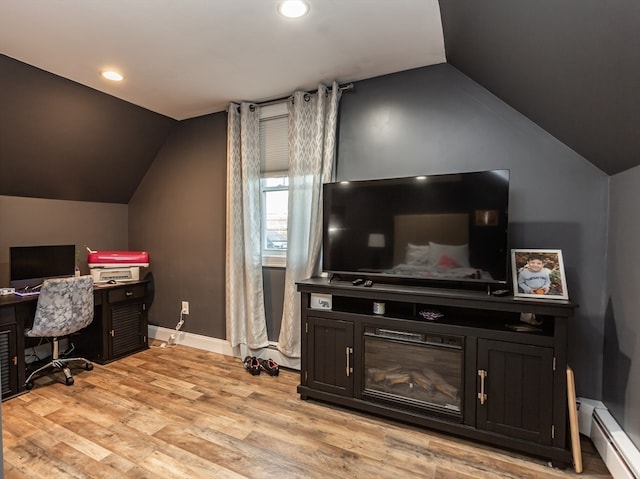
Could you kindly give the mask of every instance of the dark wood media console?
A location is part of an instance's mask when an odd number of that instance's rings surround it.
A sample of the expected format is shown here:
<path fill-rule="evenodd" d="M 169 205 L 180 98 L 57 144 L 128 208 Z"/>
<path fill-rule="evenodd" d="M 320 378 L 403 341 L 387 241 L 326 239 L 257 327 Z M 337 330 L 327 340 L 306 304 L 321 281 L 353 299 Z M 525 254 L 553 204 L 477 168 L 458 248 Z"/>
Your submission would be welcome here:
<path fill-rule="evenodd" d="M 485 292 L 380 284 L 365 288 L 346 281 L 314 278 L 296 283 L 302 300 L 301 317 L 302 324 L 301 379 L 298 391 L 302 399 L 315 399 L 426 427 L 549 459 L 555 466 L 564 467 L 571 463 L 568 427 L 566 368 L 568 320 L 573 316 L 575 305 L 568 301 L 490 296 Z M 521 313 L 533 313 L 541 325 L 533 326 L 521 321 Z M 384 314 L 374 314 L 374 303 L 384 303 Z"/>

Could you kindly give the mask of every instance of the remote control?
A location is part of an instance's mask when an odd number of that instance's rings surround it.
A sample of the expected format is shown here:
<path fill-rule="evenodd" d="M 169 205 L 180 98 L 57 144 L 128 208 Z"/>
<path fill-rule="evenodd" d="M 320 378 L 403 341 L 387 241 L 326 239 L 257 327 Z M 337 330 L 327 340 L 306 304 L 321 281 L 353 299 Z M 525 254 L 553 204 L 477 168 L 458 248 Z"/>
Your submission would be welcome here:
<path fill-rule="evenodd" d="M 365 281 L 361 278 L 359 278 L 352 281 L 352 285 L 356 286 L 361 284 Z"/>
<path fill-rule="evenodd" d="M 504 289 L 500 289 L 502 290 L 496 290 L 491 292 L 492 295 L 497 296 L 505 296 L 509 294 L 510 292 L 511 291 Z"/>
<path fill-rule="evenodd" d="M 371 287 L 373 285 L 373 281 L 371 280 L 366 280 L 364 283 L 364 287 Z"/>

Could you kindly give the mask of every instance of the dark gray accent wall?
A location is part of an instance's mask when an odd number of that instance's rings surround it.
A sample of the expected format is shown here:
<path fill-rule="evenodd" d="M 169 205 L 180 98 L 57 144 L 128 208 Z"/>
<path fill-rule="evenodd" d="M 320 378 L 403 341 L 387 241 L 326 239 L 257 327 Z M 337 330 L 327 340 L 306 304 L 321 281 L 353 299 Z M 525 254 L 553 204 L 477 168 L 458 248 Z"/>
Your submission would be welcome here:
<path fill-rule="evenodd" d="M 614 174 L 637 165 L 640 142 L 637 127 L 640 116 L 640 95 L 637 90 L 640 79 L 640 36 L 637 29 L 640 24 L 640 3 L 636 0 L 482 0 L 439 0 L 447 61 L 556 137 L 607 173 Z"/>
<path fill-rule="evenodd" d="M 640 166 L 614 176 L 610 178 L 609 255 L 608 275 L 609 295 L 605 327 L 603 400 L 612 414 L 636 446 L 640 449 L 640 358 L 640 296 L 638 292 L 640 285 L 640 269 L 636 264 L 639 257 L 638 250 L 640 243 L 640 214 L 638 208 L 640 201 Z"/>
<path fill-rule="evenodd" d="M 155 299 L 150 311 L 150 323 L 173 329 L 179 319 L 181 301 L 190 301 L 190 314 L 185 318 L 184 331 L 217 338 L 225 338 L 225 222 L 226 200 L 226 122 L 227 114 L 223 112 L 180 122 L 170 135 L 129 203 L 129 248 L 148 250 L 155 283 Z"/>
<path fill-rule="evenodd" d="M 578 395 L 599 399 L 602 392 L 602 365 L 605 299 L 608 192 L 608 176 L 529 120 L 447 63 L 357 82 L 353 91 L 342 95 L 338 150 L 337 180 L 353 180 L 508 168 L 511 173 L 510 208 L 510 248 L 547 248 L 563 250 L 570 299 L 580 306 L 570 325 L 569 360 L 576 373 Z"/>
<path fill-rule="evenodd" d="M 580 306 L 570 325 L 569 358 L 576 372 L 579 395 L 599 399 L 601 395 L 605 297 L 608 176 L 450 65 L 443 64 L 357 82 L 353 91 L 344 94 L 341 103 L 337 171 L 337 179 L 363 179 L 503 168 L 511 169 L 511 247 L 563 249 L 570 297 Z M 129 213 L 130 248 L 150 250 L 156 286 L 156 299 L 151 312 L 151 322 L 172 329 L 177 321 L 181 299 L 191 302 L 191 313 L 183 328 L 187 331 L 223 339 L 225 335 L 224 300 L 224 239 L 226 148 L 226 115 L 222 113 L 182 122 L 167 141 L 131 201 Z M 274 299 L 279 286 L 277 273 L 264 271 L 269 298 Z M 270 311 L 280 307 L 272 301 Z"/>
<path fill-rule="evenodd" d="M 0 194 L 15 196 L 127 204 L 176 120 L 166 117 L 15 60 L 0 54 Z"/>
<path fill-rule="evenodd" d="M 601 398 L 605 295 L 607 207 L 608 184 L 606 175 L 561 143 L 449 65 L 445 64 L 357 82 L 354 91 L 344 94 L 341 104 L 337 179 L 361 179 L 504 168 L 511 169 L 511 247 L 563 249 L 571 299 L 581 306 L 571 325 L 570 360 L 576 372 L 579 395 Z M 181 300 L 190 300 L 192 313 L 184 326 L 185 330 L 224 339 L 224 214 L 226 114 L 219 114 L 181 122 L 134 195 L 129 211 L 131 247 L 150 250 L 156 286 L 156 301 L 150 315 L 153 323 L 174 328 Z M 280 309 L 275 299 L 279 286 L 278 275 L 265 270 L 270 312 Z M 185 232 L 179 224 L 191 225 Z"/>
<path fill-rule="evenodd" d="M 277 342 L 279 338 L 281 321 L 283 312 L 285 273 L 284 267 L 263 267 L 264 296 L 265 300 L 265 311 L 268 339 L 270 341 Z"/>

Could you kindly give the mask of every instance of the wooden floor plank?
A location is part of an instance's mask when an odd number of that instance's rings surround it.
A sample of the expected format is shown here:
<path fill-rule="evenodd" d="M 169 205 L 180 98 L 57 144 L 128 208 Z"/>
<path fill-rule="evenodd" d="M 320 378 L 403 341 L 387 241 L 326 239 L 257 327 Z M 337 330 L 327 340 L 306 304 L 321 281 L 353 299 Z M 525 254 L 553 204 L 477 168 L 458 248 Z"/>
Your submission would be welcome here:
<path fill-rule="evenodd" d="M 170 348 L 153 348 L 106 365 L 96 365 L 93 371 L 77 371 L 73 387 L 65 386 L 59 378 L 38 378 L 34 390 L 3 403 L 4 474 L 6 479 L 72 478 L 111 479 L 188 478 L 267 479 L 294 478 L 315 479 L 378 478 L 467 479 L 562 478 L 605 479 L 611 477 L 588 439 L 583 437 L 583 474 L 550 468 L 545 459 L 522 455 L 440 433 L 318 402 L 301 400 L 296 392 L 300 377 L 296 371 L 282 370 L 280 376 L 250 376 L 239 359 L 181 346 Z"/>

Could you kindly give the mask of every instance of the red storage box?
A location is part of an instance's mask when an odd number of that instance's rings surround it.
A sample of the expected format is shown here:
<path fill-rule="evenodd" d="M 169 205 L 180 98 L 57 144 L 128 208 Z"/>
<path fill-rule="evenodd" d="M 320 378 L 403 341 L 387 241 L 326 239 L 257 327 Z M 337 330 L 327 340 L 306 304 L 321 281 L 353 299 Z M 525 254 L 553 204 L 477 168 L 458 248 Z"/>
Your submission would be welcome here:
<path fill-rule="evenodd" d="M 92 251 L 88 253 L 87 262 L 90 267 L 119 267 L 134 266 L 149 267 L 149 256 L 148 252 L 140 251 Z"/>

